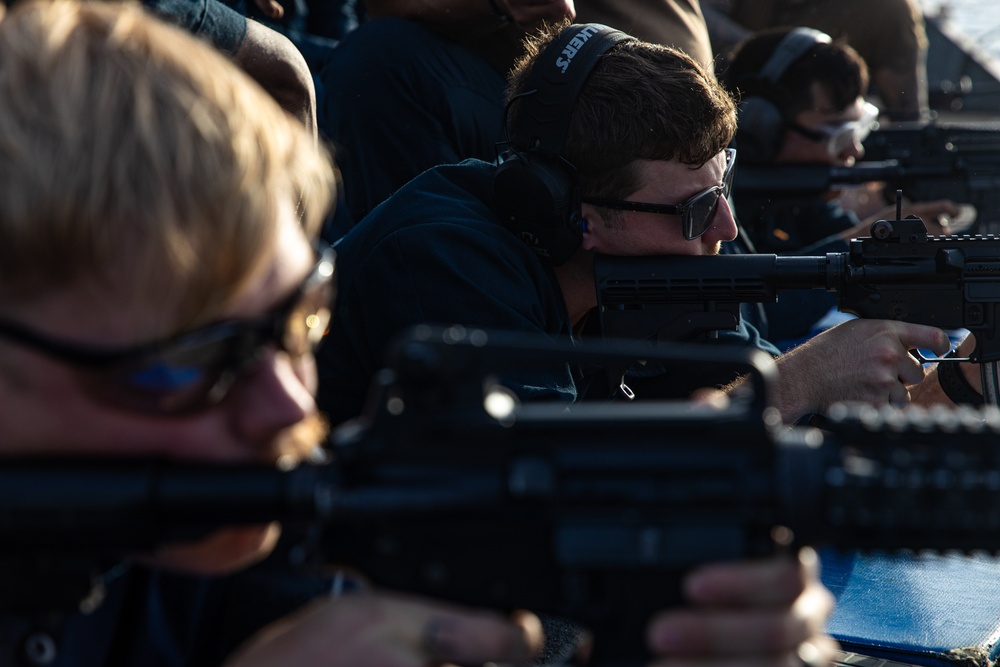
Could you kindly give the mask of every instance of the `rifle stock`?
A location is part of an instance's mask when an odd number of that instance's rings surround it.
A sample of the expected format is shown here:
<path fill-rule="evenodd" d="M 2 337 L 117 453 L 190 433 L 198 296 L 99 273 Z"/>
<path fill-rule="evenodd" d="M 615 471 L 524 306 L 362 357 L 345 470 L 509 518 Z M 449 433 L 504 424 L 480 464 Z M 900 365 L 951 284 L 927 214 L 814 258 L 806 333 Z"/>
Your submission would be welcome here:
<path fill-rule="evenodd" d="M 101 555 L 131 551 L 203 532 L 212 525 L 277 520 L 306 521 L 318 528 L 308 549 L 313 564 L 353 566 L 382 586 L 499 609 L 527 608 L 579 621 L 595 633 L 593 664 L 603 667 L 636 664 L 645 657 L 643 628 L 654 611 L 681 603 L 679 580 L 689 568 L 704 562 L 757 556 L 804 544 L 870 549 L 1000 550 L 1000 450 L 995 445 L 1000 419 L 995 411 L 841 412 L 831 415 L 831 431 L 783 427 L 765 400 L 775 367 L 765 355 L 678 347 L 657 359 L 736 364 L 751 375 L 754 394 L 720 410 L 683 402 L 524 404 L 506 401 L 494 379 L 524 361 L 649 356 L 645 345 L 587 349 L 481 332 L 445 336 L 425 328 L 399 345 L 393 371 L 382 375 L 383 396 L 372 416 L 337 431 L 332 464 L 282 471 L 266 467 L 229 468 L 160 462 L 72 462 L 7 460 L 0 465 L 0 534 L 8 566 L 39 559 L 93 566 Z M 39 602 L 39 588 L 4 566 L 0 599 L 8 609 Z M 437 384 L 480 391 L 435 392 Z"/>

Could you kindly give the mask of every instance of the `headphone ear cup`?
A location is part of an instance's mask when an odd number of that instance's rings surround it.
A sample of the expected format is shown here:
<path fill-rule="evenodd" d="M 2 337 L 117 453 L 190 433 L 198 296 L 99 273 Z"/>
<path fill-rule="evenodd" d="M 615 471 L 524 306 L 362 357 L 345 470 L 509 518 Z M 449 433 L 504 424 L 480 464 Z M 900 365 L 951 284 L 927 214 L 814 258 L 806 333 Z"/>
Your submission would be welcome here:
<path fill-rule="evenodd" d="M 738 126 L 736 144 L 741 162 L 752 163 L 765 163 L 771 161 L 780 148 L 783 140 L 785 122 L 781 110 L 770 100 L 762 96 L 755 95 L 744 98 L 738 106 L 737 117 Z"/>
<path fill-rule="evenodd" d="M 523 155 L 511 154 L 497 167 L 493 182 L 496 209 L 507 227 L 524 241 L 534 252 L 551 265 L 562 265 L 577 251 L 582 241 L 580 203 L 579 193 L 572 177 L 560 162 L 534 154 Z"/>
<path fill-rule="evenodd" d="M 745 96 L 738 108 L 737 148 L 743 163 L 762 163 L 771 161 L 782 146 L 786 124 L 782 109 L 790 107 L 789 93 L 781 84 L 781 80 L 791 66 L 818 44 L 830 43 L 831 39 L 827 34 L 811 28 L 797 27 L 788 32 L 775 47 L 769 58 L 756 74 L 748 76 L 736 82 L 736 89 L 745 90 Z"/>

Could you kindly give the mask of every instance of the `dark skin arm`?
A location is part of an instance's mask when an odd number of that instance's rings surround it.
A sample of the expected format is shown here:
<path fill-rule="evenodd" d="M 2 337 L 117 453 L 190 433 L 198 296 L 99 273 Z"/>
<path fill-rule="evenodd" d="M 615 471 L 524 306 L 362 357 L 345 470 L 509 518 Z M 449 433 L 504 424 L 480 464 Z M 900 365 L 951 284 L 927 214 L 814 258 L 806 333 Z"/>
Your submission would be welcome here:
<path fill-rule="evenodd" d="M 390 17 L 400 17 L 420 22 L 446 35 L 467 38 L 471 34 L 485 34 L 506 26 L 507 22 L 495 13 L 489 0 L 366 0 L 366 9 L 371 18 Z M 556 23 L 566 18 L 576 18 L 574 0 L 496 0 L 497 7 L 507 15 L 512 22 L 525 29 L 535 29 L 543 22 Z"/>
<path fill-rule="evenodd" d="M 305 59 L 292 42 L 279 33 L 248 19 L 246 36 L 243 43 L 234 55 L 237 64 L 274 97 L 283 108 L 297 118 L 311 130 L 317 136 L 316 115 L 316 95 L 314 83 Z"/>

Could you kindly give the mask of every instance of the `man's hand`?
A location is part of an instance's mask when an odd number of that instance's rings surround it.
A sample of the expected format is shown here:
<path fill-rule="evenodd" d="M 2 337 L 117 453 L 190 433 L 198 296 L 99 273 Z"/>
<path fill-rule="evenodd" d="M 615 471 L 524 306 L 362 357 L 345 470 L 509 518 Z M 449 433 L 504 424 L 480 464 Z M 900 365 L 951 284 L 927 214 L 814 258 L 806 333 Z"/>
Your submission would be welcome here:
<path fill-rule="evenodd" d="M 801 551 L 797 560 L 780 557 L 760 561 L 708 565 L 693 572 L 685 580 L 685 592 L 693 607 L 664 612 L 651 621 L 648 634 L 650 648 L 664 659 L 654 665 L 676 667 L 714 667 L 722 664 L 752 667 L 793 667 L 804 664 L 810 667 L 829 665 L 838 649 L 837 643 L 823 632 L 834 605 L 834 597 L 820 582 L 818 576 L 818 557 L 811 548 Z"/>
<path fill-rule="evenodd" d="M 528 664 L 542 642 L 541 624 L 535 616 L 525 613 L 508 620 L 493 612 L 463 609 L 457 606 L 398 595 L 363 593 L 315 603 L 304 610 L 263 630 L 228 663 L 226 667 L 414 667 L 443 663 L 470 664 L 495 663 Z"/>
<path fill-rule="evenodd" d="M 920 384 L 925 378 L 922 364 L 908 353 L 912 349 L 927 349 L 941 355 L 951 348 L 947 334 L 938 328 L 895 321 L 857 319 L 835 326 L 778 358 L 779 379 L 776 404 L 785 420 L 790 422 L 809 412 L 824 412 L 832 403 L 859 401 L 878 406 L 888 404 L 903 406 L 910 401 L 910 386 Z"/>

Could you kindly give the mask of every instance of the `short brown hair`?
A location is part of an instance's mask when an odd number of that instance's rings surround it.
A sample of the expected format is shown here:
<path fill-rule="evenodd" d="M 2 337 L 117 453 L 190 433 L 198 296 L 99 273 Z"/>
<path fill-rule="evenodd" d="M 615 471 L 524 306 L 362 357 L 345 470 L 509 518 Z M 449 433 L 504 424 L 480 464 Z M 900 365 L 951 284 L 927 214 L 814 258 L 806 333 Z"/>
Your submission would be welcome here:
<path fill-rule="evenodd" d="M 682 52 L 671 48 L 632 39 L 618 43 L 601 58 L 587 79 L 574 106 L 563 155 L 576 169 L 581 190 L 585 196 L 619 198 L 630 196 L 640 185 L 636 160 L 677 160 L 696 167 L 706 163 L 730 143 L 736 128 L 734 103 L 730 96 L 700 64 Z M 568 23 L 546 28 L 525 41 L 526 53 L 512 69 L 508 85 L 508 100 L 521 93 L 538 54 Z M 511 106 L 512 122 L 517 123 L 517 102 Z"/>
<path fill-rule="evenodd" d="M 317 147 L 311 135 L 231 62 L 189 34 L 160 22 L 132 3 L 25 0 L 11 7 L 0 24 L 0 232 L 0 296 L 8 302 L 89 280 L 107 290 L 110 298 L 135 299 L 178 294 L 170 327 L 186 327 L 210 315 L 246 283 L 272 252 L 280 203 L 298 203 L 306 233 L 315 234 L 330 202 L 334 176 L 330 156 Z"/>

